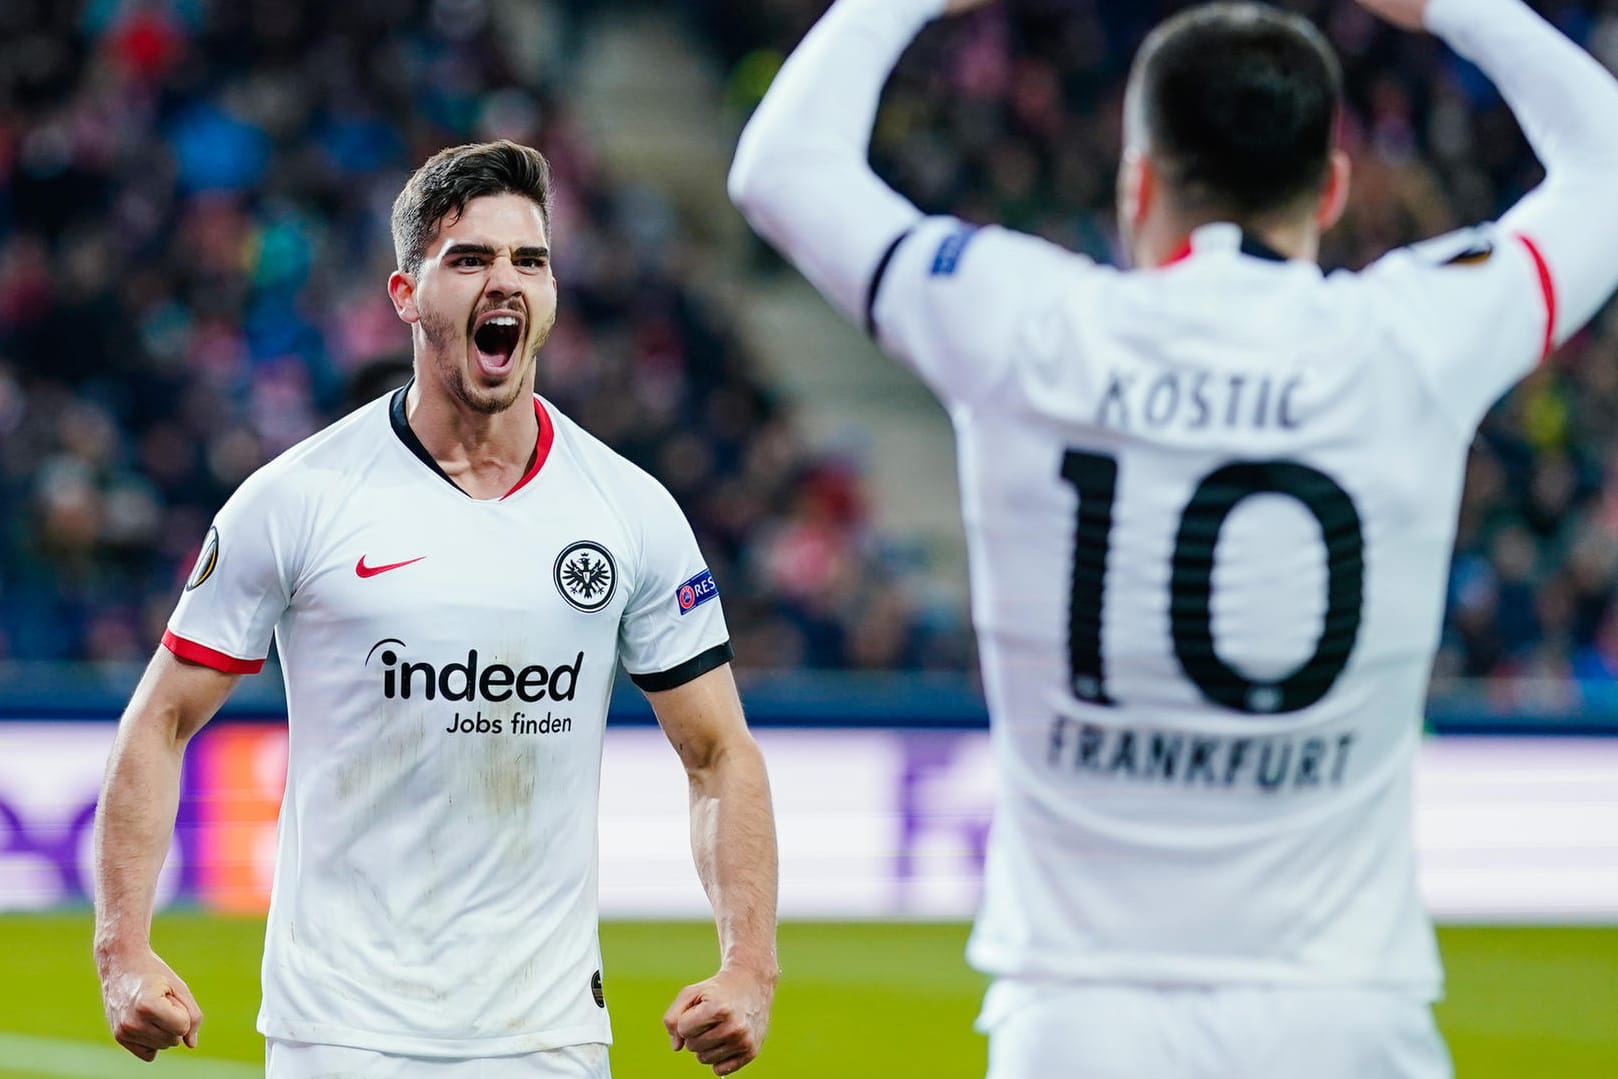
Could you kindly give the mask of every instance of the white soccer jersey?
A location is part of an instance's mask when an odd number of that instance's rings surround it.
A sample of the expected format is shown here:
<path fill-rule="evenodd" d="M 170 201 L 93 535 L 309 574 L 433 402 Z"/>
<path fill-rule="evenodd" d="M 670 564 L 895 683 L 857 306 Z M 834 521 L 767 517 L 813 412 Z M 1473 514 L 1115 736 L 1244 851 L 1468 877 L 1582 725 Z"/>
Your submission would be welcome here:
<path fill-rule="evenodd" d="M 1030 237 L 931 218 L 900 243 L 878 288 L 874 316 L 881 340 L 913 366 L 947 402 L 956 429 L 977 628 L 1002 786 L 989 852 L 985 902 L 970 951 L 975 964 L 1000 975 L 1196 980 L 1371 981 L 1437 988 L 1437 958 L 1416 891 L 1410 825 L 1411 767 L 1442 610 L 1466 448 L 1482 411 L 1545 351 L 1548 305 L 1529 243 L 1483 230 L 1389 257 L 1366 273 L 1324 276 L 1315 264 L 1280 260 L 1223 224 L 1197 230 L 1187 257 L 1152 273 L 1117 273 Z"/>
<path fill-rule="evenodd" d="M 448 480 L 408 427 L 402 389 L 298 445 L 248 479 L 221 511 L 164 640 L 175 654 L 230 672 L 258 670 L 274 633 L 287 686 L 290 752 L 265 950 L 260 1031 L 273 1038 L 435 1057 L 495 1056 L 610 1039 L 597 934 L 597 808 L 603 727 L 618 660 L 643 689 L 670 689 L 728 660 L 731 652 L 717 593 L 686 521 L 664 488 L 536 397 L 541 429 L 534 470 L 502 500 L 475 501 Z"/>
<path fill-rule="evenodd" d="M 1228 223 L 1201 227 L 1169 266 L 1119 273 L 1032 237 L 921 215 L 871 173 L 864 157 L 882 86 L 902 49 L 943 0 L 839 0 L 790 58 L 742 135 L 729 190 L 756 229 L 938 392 L 955 425 L 976 624 L 1001 784 L 989 849 L 985 898 L 969 954 L 984 971 L 1015 978 L 1388 985 L 1432 995 L 1440 979 L 1433 938 L 1415 889 L 1410 773 L 1440 621 L 1467 444 L 1490 403 L 1585 321 L 1618 283 L 1618 228 L 1610 179 L 1618 167 L 1618 85 L 1594 62 L 1516 0 L 1430 0 L 1427 25 L 1496 80 L 1547 170 L 1547 180 L 1495 224 L 1393 253 L 1362 273 L 1323 274 L 1313 263 L 1282 260 Z"/>

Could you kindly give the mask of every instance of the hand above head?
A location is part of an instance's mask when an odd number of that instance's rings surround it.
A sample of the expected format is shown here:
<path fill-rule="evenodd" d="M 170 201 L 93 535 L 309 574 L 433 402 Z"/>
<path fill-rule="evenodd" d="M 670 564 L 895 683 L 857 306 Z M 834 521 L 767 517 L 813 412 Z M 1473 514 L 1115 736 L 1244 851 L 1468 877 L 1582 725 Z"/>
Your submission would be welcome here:
<path fill-rule="evenodd" d="M 730 1075 L 757 1057 L 767 1030 L 776 979 L 735 968 L 726 968 L 707 980 L 682 988 L 663 1018 L 674 1050 L 689 1049 L 718 1076 Z"/>
<path fill-rule="evenodd" d="M 946 16 L 960 15 L 986 6 L 995 0 L 947 0 L 944 11 Z"/>
<path fill-rule="evenodd" d="M 102 994 L 105 1012 L 115 1040 L 134 1055 L 147 1062 L 154 1060 L 158 1051 L 182 1044 L 195 1049 L 202 1014 L 190 990 L 168 965 L 150 950 L 123 958 L 103 960 L 100 964 Z"/>
<path fill-rule="evenodd" d="M 1422 31 L 1425 27 L 1424 19 L 1429 0 L 1359 0 L 1360 4 L 1368 10 L 1396 26 L 1409 31 Z"/>

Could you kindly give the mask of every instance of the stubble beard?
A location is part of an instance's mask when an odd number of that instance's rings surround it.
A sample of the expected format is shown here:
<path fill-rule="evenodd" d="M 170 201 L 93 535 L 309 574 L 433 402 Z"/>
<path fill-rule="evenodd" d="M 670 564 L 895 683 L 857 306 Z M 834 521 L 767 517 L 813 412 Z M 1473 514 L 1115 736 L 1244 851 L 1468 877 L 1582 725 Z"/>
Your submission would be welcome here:
<path fill-rule="evenodd" d="M 422 312 L 419 323 L 427 343 L 432 365 L 439 377 L 439 381 L 456 401 L 473 411 L 487 415 L 497 414 L 511 407 L 525 394 L 524 370 L 519 369 L 502 385 L 486 389 L 473 383 L 469 377 L 467 355 L 470 339 L 459 334 L 452 319 L 446 316 Z M 548 321 L 539 331 L 529 351 L 528 363 L 530 367 L 537 363 L 538 353 L 555 326 L 556 314 L 553 310 Z"/>

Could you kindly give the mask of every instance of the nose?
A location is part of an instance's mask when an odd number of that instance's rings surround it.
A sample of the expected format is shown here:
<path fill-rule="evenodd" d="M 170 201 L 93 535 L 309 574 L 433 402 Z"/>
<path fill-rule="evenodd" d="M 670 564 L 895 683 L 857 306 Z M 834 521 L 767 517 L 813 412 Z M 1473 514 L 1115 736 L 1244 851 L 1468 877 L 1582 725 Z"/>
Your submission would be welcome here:
<path fill-rule="evenodd" d="M 486 280 L 485 293 L 491 296 L 511 296 L 521 292 L 520 277 L 511 259 L 503 254 L 495 257 L 490 266 L 490 271 Z"/>

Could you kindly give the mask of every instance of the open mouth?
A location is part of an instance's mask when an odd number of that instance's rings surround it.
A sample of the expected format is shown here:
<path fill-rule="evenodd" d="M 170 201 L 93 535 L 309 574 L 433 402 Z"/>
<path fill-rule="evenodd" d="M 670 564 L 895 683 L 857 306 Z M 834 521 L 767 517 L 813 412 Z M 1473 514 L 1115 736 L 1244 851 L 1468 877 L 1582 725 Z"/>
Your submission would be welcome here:
<path fill-rule="evenodd" d="M 484 318 L 476 327 L 472 336 L 472 342 L 479 355 L 479 360 L 485 368 L 495 372 L 502 371 L 509 366 L 521 339 L 522 321 L 517 315 L 506 313 L 495 313 Z"/>

